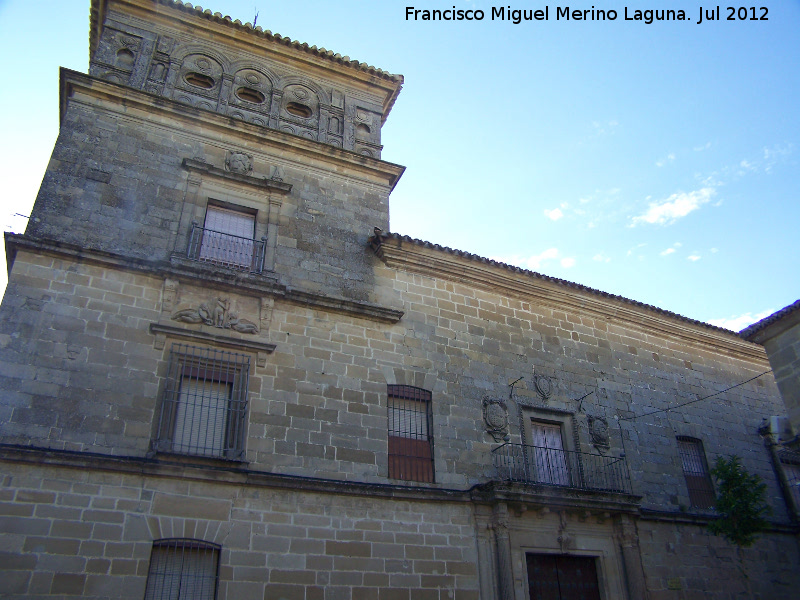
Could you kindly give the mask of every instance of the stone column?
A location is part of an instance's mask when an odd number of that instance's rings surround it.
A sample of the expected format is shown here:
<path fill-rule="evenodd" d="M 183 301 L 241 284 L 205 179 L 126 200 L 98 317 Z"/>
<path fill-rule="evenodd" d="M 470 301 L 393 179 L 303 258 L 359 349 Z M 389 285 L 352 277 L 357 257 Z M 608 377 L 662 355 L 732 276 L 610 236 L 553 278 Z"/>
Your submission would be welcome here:
<path fill-rule="evenodd" d="M 615 522 L 616 536 L 621 549 L 624 571 L 627 585 L 628 597 L 632 600 L 647 600 L 648 596 L 646 586 L 636 525 L 634 519 L 628 515 L 619 515 Z"/>
<path fill-rule="evenodd" d="M 508 508 L 505 502 L 501 502 L 496 505 L 494 512 L 494 528 L 497 552 L 497 575 L 499 596 L 500 600 L 513 600 L 514 596 L 514 589 L 512 565 L 510 539 L 508 521 L 509 521 Z"/>

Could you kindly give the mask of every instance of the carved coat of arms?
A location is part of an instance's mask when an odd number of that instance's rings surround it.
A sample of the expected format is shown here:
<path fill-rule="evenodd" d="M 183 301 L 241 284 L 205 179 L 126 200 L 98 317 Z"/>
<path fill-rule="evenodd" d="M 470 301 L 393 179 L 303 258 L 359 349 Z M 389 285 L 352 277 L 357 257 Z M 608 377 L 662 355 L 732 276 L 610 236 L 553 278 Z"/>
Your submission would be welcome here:
<path fill-rule="evenodd" d="M 484 397 L 483 402 L 483 416 L 486 430 L 493 438 L 497 442 L 508 440 L 509 434 L 507 405 L 504 401 L 488 397 Z"/>

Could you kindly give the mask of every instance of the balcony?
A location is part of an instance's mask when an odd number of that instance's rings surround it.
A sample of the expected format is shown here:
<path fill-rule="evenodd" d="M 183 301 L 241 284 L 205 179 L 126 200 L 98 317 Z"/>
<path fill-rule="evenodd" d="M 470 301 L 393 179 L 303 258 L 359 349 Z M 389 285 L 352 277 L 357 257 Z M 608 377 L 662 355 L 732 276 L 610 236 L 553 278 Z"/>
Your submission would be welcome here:
<path fill-rule="evenodd" d="M 261 273 L 264 267 L 266 239 L 257 240 L 203 228 L 193 222 L 189 238 L 187 255 L 190 260 L 212 263 L 227 268 L 254 273 Z"/>
<path fill-rule="evenodd" d="M 527 445 L 506 443 L 492 450 L 493 462 L 500 479 L 510 481 L 585 490 L 631 494 L 630 481 L 624 458 L 614 457 Z"/>

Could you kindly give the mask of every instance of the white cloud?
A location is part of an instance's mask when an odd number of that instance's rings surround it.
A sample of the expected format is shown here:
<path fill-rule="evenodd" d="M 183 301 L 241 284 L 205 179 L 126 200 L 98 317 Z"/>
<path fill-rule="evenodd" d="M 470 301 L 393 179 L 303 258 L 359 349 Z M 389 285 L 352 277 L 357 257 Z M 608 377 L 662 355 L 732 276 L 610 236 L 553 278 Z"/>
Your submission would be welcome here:
<path fill-rule="evenodd" d="M 558 208 L 551 210 L 545 210 L 544 213 L 547 217 L 554 221 L 556 221 L 560 219 L 564 216 L 562 211 Z"/>
<path fill-rule="evenodd" d="M 753 315 L 752 313 L 748 312 L 741 315 L 709 320 L 709 324 L 725 328 L 737 332 L 762 319 L 770 315 L 774 312 L 774 309 L 769 309 Z"/>
<path fill-rule="evenodd" d="M 688 260 L 695 262 L 701 259 L 701 256 L 695 253 L 687 257 Z"/>
<path fill-rule="evenodd" d="M 711 248 L 710 251 L 712 253 L 717 253 L 718 251 L 718 249 L 714 247 L 715 248 Z"/>
<path fill-rule="evenodd" d="M 533 255 L 528 257 L 522 257 L 518 255 L 507 257 L 490 257 L 495 260 L 528 269 L 535 270 L 541 268 L 542 264 L 548 261 L 558 259 L 560 255 L 558 248 L 550 248 L 537 255 Z"/>
<path fill-rule="evenodd" d="M 694 151 L 697 152 L 703 151 L 709 149 L 712 145 L 710 141 L 704 145 L 698 146 L 693 148 Z"/>
<path fill-rule="evenodd" d="M 660 253 L 661 256 L 667 256 L 676 252 L 678 248 L 679 248 L 683 245 L 680 242 L 676 242 L 670 247 L 666 249 L 661 252 Z"/>
<path fill-rule="evenodd" d="M 702 205 L 710 201 L 715 193 L 714 188 L 707 187 L 687 193 L 677 193 L 660 202 L 650 202 L 648 210 L 641 215 L 633 218 L 630 226 L 635 226 L 641 223 L 664 225 L 670 224 L 698 209 Z"/>
<path fill-rule="evenodd" d="M 561 266 L 565 268 L 569 268 L 573 267 L 576 263 L 576 260 L 573 258 L 562 258 L 560 262 Z"/>
<path fill-rule="evenodd" d="M 609 263 L 611 260 L 611 258 L 605 256 L 601 253 L 595 255 L 592 259 L 593 261 L 600 262 Z"/>
<path fill-rule="evenodd" d="M 670 153 L 664 158 L 660 159 L 655 163 L 657 167 L 662 167 L 669 163 L 673 162 L 675 159 L 675 155 L 674 153 Z"/>

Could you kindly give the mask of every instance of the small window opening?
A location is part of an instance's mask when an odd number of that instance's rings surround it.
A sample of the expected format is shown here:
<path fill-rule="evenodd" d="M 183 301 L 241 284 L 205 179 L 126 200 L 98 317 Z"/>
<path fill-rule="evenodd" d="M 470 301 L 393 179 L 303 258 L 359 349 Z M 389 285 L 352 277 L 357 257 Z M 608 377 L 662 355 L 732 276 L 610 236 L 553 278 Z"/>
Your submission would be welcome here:
<path fill-rule="evenodd" d="M 291 114 L 303 118 L 309 118 L 313 115 L 313 111 L 306 105 L 295 102 L 289 102 L 286 106 L 286 111 Z"/>
<path fill-rule="evenodd" d="M 209 76 L 194 72 L 190 72 L 185 75 L 184 80 L 190 85 L 204 89 L 210 89 L 214 87 L 215 83 L 214 79 Z"/>
<path fill-rule="evenodd" d="M 241 100 L 247 102 L 255 104 L 261 104 L 267 99 L 260 91 L 250 88 L 244 87 L 239 87 L 235 92 L 236 96 Z"/>
<path fill-rule="evenodd" d="M 123 48 L 118 51 L 116 55 L 116 64 L 120 67 L 125 69 L 129 69 L 133 67 L 134 61 L 134 56 L 133 52 L 126 48 Z"/>
<path fill-rule="evenodd" d="M 363 124 L 358 124 L 356 127 L 355 134 L 358 139 L 368 139 L 370 135 L 371 131 L 367 125 Z"/>

